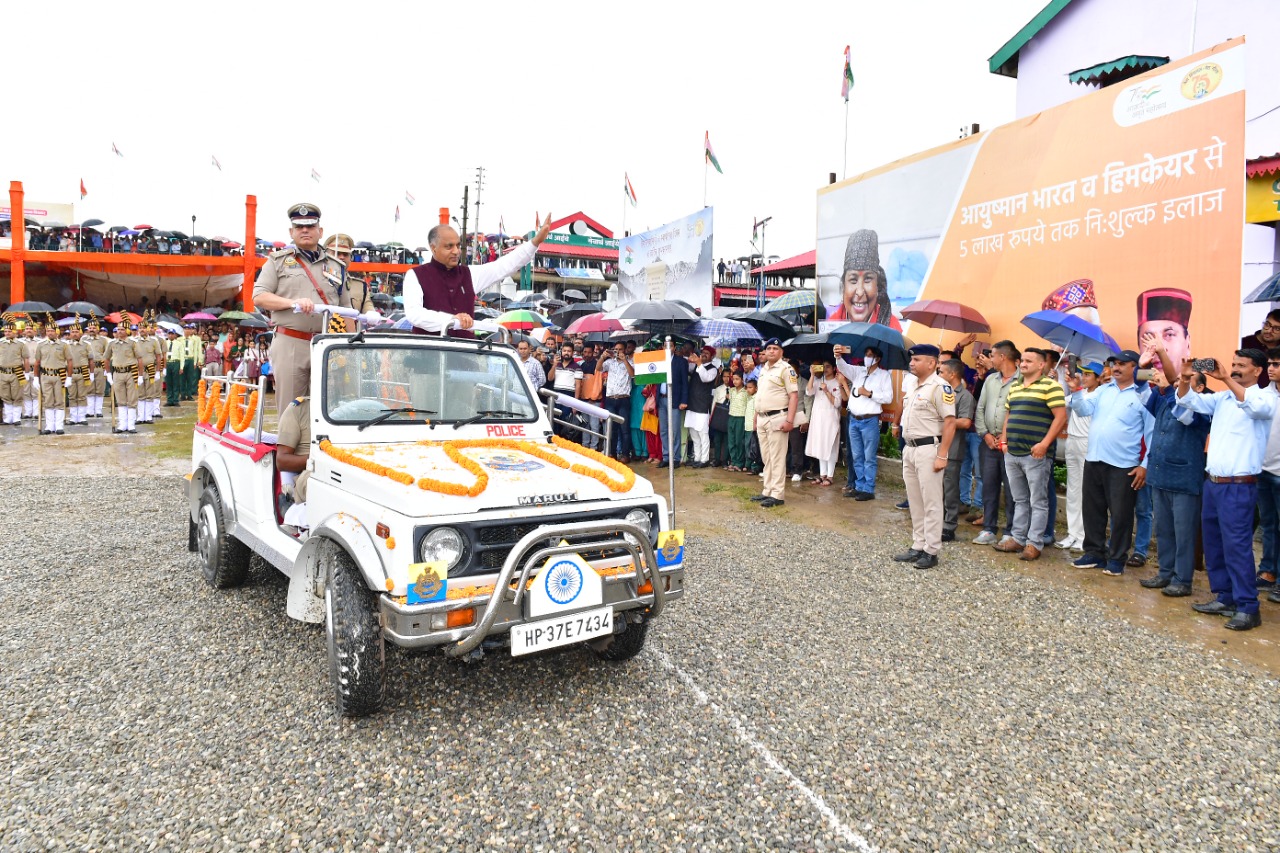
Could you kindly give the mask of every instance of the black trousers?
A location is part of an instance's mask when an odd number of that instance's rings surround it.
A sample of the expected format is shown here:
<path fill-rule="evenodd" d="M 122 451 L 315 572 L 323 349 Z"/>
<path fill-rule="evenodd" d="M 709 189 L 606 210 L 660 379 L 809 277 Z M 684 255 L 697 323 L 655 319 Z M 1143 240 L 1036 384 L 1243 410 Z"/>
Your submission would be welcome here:
<path fill-rule="evenodd" d="M 1013 512 L 1007 474 L 1004 463 L 1004 453 L 997 449 L 992 449 L 982 442 L 979 449 L 983 487 L 984 530 L 996 534 L 999 530 L 998 517 L 1002 490 L 1005 500 L 1005 523 L 1002 535 L 1011 535 Z"/>
<path fill-rule="evenodd" d="M 1106 463 L 1086 461 L 1082 481 L 1082 511 L 1085 534 L 1084 547 L 1085 555 L 1106 560 L 1109 565 L 1123 567 L 1132 543 L 1137 493 L 1132 487 L 1133 480 L 1128 474 L 1129 468 L 1116 467 Z M 1108 519 L 1111 527 L 1110 540 L 1106 540 Z"/>

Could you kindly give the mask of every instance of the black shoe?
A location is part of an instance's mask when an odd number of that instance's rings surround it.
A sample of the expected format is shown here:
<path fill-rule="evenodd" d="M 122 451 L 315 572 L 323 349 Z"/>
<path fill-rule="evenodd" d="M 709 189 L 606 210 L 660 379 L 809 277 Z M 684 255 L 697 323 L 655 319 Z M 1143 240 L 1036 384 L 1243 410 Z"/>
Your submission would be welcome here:
<path fill-rule="evenodd" d="M 1161 590 L 1162 594 L 1169 597 L 1185 597 L 1191 595 L 1191 587 L 1187 585 L 1172 583 Z"/>
<path fill-rule="evenodd" d="M 857 501 L 869 501 L 875 499 L 875 494 L 870 492 L 858 492 L 854 494 Z"/>
<path fill-rule="evenodd" d="M 112 433 L 115 434 L 120 434 L 124 432 L 123 430 L 113 428 Z"/>
<path fill-rule="evenodd" d="M 895 504 L 895 509 L 905 510 L 909 510 L 909 501 L 904 499 L 904 500 L 897 504 Z"/>
<path fill-rule="evenodd" d="M 52 434 L 52 431 L 48 430 L 40 430 L 39 435 L 45 436 L 44 435 Z"/>
<path fill-rule="evenodd" d="M 1236 614 L 1236 608 L 1223 604 L 1220 600 L 1214 599 L 1209 601 L 1200 603 L 1196 603 L 1192 605 L 1193 610 L 1200 613 L 1212 615 L 1218 615 L 1226 617 L 1234 617 Z"/>
<path fill-rule="evenodd" d="M 1146 555 L 1135 553 L 1128 558 L 1125 565 L 1129 567 L 1141 567 L 1146 565 L 1147 559 Z"/>
<path fill-rule="evenodd" d="M 955 541 L 956 537 L 954 531 L 950 531 L 944 530 L 941 535 L 941 542 L 951 542 Z"/>
<path fill-rule="evenodd" d="M 670 467 L 669 461 L 664 460 L 655 467 L 660 468 L 665 468 Z"/>
<path fill-rule="evenodd" d="M 1268 595 L 1267 600 L 1270 602 L 1276 603 L 1280 603 L 1280 584 Z"/>
<path fill-rule="evenodd" d="M 785 500 L 776 498 L 769 497 L 759 503 L 760 507 L 770 508 L 785 505 Z"/>
<path fill-rule="evenodd" d="M 1245 631 L 1261 626 L 1261 619 L 1259 613 L 1248 613 L 1238 612 L 1224 625 L 1227 629 L 1239 631 Z"/>
<path fill-rule="evenodd" d="M 61 430 L 56 430 L 55 434 L 60 435 L 64 435 L 66 431 L 59 429 Z"/>
<path fill-rule="evenodd" d="M 936 567 L 938 562 L 937 555 L 933 555 L 926 552 L 922 554 L 914 563 L 915 568 L 920 569 L 928 569 Z"/>
<path fill-rule="evenodd" d="M 762 502 L 770 498 L 769 496 L 762 494 L 751 496 L 750 500 L 754 502 Z"/>
<path fill-rule="evenodd" d="M 163 415 L 159 413 L 157 413 L 152 416 L 156 420 L 163 419 Z"/>
<path fill-rule="evenodd" d="M 1162 589 L 1168 587 L 1171 582 L 1169 578 L 1158 575 L 1140 580 L 1140 585 L 1145 588 L 1152 589 Z"/>
<path fill-rule="evenodd" d="M 132 435 L 136 435 L 137 433 L 136 429 L 131 429 L 126 431 L 127 433 Z"/>
<path fill-rule="evenodd" d="M 913 563 L 926 553 L 913 548 L 905 552 L 895 555 L 892 559 L 896 562 Z"/>

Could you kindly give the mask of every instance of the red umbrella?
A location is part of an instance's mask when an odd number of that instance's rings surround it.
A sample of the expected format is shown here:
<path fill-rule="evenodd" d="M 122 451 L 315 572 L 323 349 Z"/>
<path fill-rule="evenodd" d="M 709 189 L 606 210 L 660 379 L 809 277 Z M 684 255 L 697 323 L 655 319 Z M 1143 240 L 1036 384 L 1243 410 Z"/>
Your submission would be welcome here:
<path fill-rule="evenodd" d="M 224 248 L 240 248 L 241 244 L 237 242 L 233 241 L 227 241 L 220 244 Z"/>
<path fill-rule="evenodd" d="M 281 241 L 275 241 L 270 244 L 275 248 L 280 249 L 285 248 L 287 244 Z"/>
<path fill-rule="evenodd" d="M 991 333 L 990 325 L 978 310 L 956 302 L 941 300 L 920 300 L 902 309 L 901 314 L 903 318 L 932 328 L 967 333 Z"/>
<path fill-rule="evenodd" d="M 149 224 L 134 225 L 134 230 L 141 231 L 149 230 L 153 228 L 153 226 Z"/>
<path fill-rule="evenodd" d="M 108 322 L 114 324 L 118 324 L 122 322 L 122 316 L 132 323 L 140 323 L 142 319 L 140 315 L 126 311 L 118 311 L 107 315 L 104 319 Z"/>
<path fill-rule="evenodd" d="M 612 332 L 624 329 L 623 324 L 618 320 L 606 317 L 602 312 L 598 312 L 580 317 L 573 321 L 565 330 L 565 334 L 582 334 L 600 332 Z"/>

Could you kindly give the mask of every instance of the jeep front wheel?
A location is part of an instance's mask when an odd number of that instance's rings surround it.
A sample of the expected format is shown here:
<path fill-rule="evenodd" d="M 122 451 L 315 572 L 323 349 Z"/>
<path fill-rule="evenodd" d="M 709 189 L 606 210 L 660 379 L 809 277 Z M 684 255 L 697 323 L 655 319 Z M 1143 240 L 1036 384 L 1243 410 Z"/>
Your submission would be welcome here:
<path fill-rule="evenodd" d="M 376 608 L 376 596 L 366 585 L 358 567 L 344 549 L 332 543 L 323 546 L 321 558 L 326 576 L 325 598 L 326 628 L 331 681 L 339 714 L 346 716 L 362 716 L 374 713 L 381 707 L 384 697 L 385 646 Z"/>
<path fill-rule="evenodd" d="M 610 638 L 602 638 L 611 641 L 600 646 L 592 645 L 593 651 L 599 659 L 612 662 L 620 662 L 628 660 L 639 654 L 643 649 L 647 634 L 649 623 L 646 618 L 639 622 L 627 622 L 624 630 L 620 633 L 615 634 Z"/>
<path fill-rule="evenodd" d="M 248 546 L 230 534 L 226 520 L 227 514 L 216 486 L 211 483 L 202 494 L 196 522 L 195 539 L 201 562 L 202 574 L 209 585 L 218 589 L 235 587 L 243 583 L 248 573 L 250 553 Z"/>

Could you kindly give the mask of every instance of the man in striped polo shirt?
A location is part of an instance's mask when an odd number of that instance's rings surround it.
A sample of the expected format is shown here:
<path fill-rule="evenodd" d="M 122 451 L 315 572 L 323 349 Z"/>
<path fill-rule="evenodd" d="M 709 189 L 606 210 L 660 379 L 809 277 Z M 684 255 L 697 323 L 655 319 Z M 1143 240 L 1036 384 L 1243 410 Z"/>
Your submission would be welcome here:
<path fill-rule="evenodd" d="M 1044 546 L 1042 539 L 1047 526 L 1048 501 L 1047 496 L 1048 480 L 1052 475 L 1054 442 L 1066 423 L 1067 411 L 1063 389 L 1053 377 L 1046 375 L 1047 357 L 1045 350 L 1030 347 L 1023 352 L 1020 366 L 1021 378 L 1015 381 L 1008 394 L 1004 427 L 1001 441 L 1014 510 L 1011 534 L 992 547 L 1009 553 L 1020 552 L 1020 559 L 1030 561 L 1038 558 Z"/>

